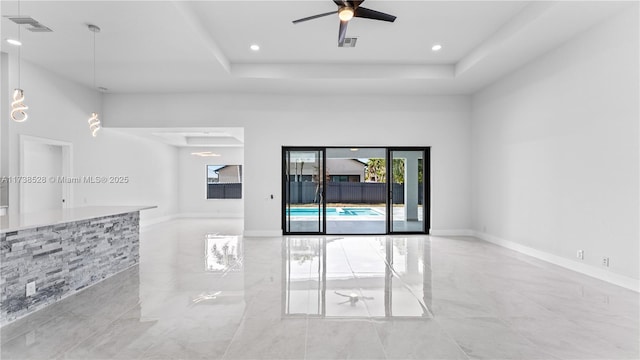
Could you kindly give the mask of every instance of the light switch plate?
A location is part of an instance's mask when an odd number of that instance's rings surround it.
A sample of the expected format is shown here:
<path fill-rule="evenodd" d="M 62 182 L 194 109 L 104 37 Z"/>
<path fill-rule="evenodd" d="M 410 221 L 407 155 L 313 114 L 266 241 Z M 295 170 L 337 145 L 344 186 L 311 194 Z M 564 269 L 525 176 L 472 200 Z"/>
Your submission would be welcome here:
<path fill-rule="evenodd" d="M 27 283 L 26 288 L 26 296 L 28 297 L 34 295 L 36 292 L 36 285 L 34 280 L 33 282 L 31 282 Z"/>

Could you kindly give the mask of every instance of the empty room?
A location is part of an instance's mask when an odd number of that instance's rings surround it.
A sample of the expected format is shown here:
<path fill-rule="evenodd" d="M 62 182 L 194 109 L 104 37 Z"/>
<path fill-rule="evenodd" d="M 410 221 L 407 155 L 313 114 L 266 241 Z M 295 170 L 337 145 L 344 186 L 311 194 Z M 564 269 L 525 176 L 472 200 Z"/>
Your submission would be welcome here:
<path fill-rule="evenodd" d="M 0 359 L 640 359 L 640 7 L 638 1 L 552 1 L 226 0 L 70 1 L 0 0 Z"/>

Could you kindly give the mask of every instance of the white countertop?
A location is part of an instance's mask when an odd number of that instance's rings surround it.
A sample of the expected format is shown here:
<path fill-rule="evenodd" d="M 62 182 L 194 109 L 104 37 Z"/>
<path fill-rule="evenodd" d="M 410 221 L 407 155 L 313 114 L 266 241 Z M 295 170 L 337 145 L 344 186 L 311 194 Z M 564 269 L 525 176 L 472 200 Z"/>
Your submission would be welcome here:
<path fill-rule="evenodd" d="M 156 208 L 158 206 L 92 206 L 90 207 L 83 207 L 63 209 L 32 213 L 20 214 L 16 216 L 5 215 L 0 217 L 0 233 L 23 230 L 31 228 L 73 222 L 95 218 L 139 211 L 143 210 Z"/>

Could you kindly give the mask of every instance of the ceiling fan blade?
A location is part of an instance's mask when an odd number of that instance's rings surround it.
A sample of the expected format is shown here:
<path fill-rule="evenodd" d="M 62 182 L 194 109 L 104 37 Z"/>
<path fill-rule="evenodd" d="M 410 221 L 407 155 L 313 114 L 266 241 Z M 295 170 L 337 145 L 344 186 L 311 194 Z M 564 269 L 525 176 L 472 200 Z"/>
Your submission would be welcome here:
<path fill-rule="evenodd" d="M 361 7 L 359 7 L 355 10 L 354 17 L 366 18 L 371 19 L 391 22 L 395 22 L 396 16 L 391 15 L 377 11 Z"/>
<path fill-rule="evenodd" d="M 349 4 L 353 9 L 357 9 L 361 4 L 365 0 L 347 0 Z"/>
<path fill-rule="evenodd" d="M 347 0 L 333 0 L 334 2 L 338 7 L 349 6 L 349 4 Z"/>
<path fill-rule="evenodd" d="M 322 17 L 338 13 L 338 11 L 333 11 L 331 12 L 324 13 L 322 14 L 314 15 L 309 17 L 303 18 L 296 20 L 293 21 L 293 24 L 295 24 L 306 21 L 311 20 Z"/>
<path fill-rule="evenodd" d="M 338 45 L 341 46 L 343 45 L 345 40 L 348 23 L 348 21 L 340 21 L 339 34 L 339 38 Z"/>

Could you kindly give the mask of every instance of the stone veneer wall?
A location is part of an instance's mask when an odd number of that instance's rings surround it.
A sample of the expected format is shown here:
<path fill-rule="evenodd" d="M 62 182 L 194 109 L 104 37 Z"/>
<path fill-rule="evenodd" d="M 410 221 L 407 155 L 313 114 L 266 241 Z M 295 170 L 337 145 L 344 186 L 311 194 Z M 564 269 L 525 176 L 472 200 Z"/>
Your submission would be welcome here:
<path fill-rule="evenodd" d="M 0 236 L 0 324 L 3 325 L 57 301 L 138 263 L 139 259 L 139 212 L 122 214 L 4 233 Z M 26 297 L 26 283 L 36 281 L 36 294 Z"/>

